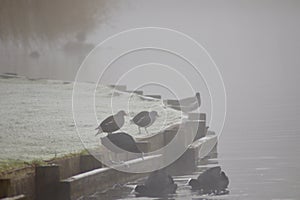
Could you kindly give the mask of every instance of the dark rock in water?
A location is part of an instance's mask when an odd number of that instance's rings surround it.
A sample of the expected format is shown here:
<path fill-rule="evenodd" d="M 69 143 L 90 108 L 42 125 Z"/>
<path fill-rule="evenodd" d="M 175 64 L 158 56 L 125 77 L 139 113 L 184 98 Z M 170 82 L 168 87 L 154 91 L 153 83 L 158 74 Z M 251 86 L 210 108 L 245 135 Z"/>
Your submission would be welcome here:
<path fill-rule="evenodd" d="M 137 185 L 135 189 L 136 195 L 138 196 L 155 197 L 159 197 L 166 196 L 170 194 L 174 194 L 175 193 L 177 188 L 177 184 L 174 183 L 173 178 L 169 175 L 163 170 L 158 170 L 151 173 L 148 178 L 143 185 Z"/>
<path fill-rule="evenodd" d="M 226 194 L 228 193 L 227 188 L 229 184 L 229 180 L 225 173 L 223 172 L 219 166 L 218 167 L 214 167 L 207 170 L 201 174 L 199 175 L 197 179 L 190 179 L 189 184 L 192 188 L 192 190 L 198 190 L 202 194 L 215 194 L 219 195 L 222 194 Z"/>

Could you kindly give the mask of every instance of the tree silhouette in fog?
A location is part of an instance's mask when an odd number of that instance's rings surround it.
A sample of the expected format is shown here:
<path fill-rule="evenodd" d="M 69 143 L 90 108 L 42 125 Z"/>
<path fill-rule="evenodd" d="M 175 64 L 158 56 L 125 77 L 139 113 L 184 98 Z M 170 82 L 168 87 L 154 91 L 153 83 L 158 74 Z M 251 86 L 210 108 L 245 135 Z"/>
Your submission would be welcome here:
<path fill-rule="evenodd" d="M 52 42 L 56 42 L 63 38 L 70 36 L 75 36 L 79 40 L 84 39 L 84 34 L 93 30 L 99 22 L 107 16 L 108 8 L 108 0 L 90 0 L 86 1 L 80 0 L 0 0 L 0 40 L 5 43 L 7 41 L 14 41 L 15 44 L 20 44 L 27 45 L 34 41 L 40 41 L 42 40 Z"/>

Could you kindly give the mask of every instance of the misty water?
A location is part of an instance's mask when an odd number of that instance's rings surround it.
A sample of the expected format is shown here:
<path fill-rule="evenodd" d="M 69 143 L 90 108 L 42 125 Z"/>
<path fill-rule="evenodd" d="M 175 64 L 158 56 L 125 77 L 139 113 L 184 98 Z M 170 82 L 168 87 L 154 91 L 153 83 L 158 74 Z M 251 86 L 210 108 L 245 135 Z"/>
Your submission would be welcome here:
<path fill-rule="evenodd" d="M 298 131 L 283 130 L 263 131 L 248 131 L 254 128 L 250 123 L 239 123 L 236 128 L 222 134 L 219 139 L 218 148 L 218 154 L 213 158 L 209 158 L 200 163 L 196 172 L 172 177 L 178 185 L 177 193 L 171 196 L 167 199 L 187 199 L 202 200 L 207 199 L 250 200 L 254 199 L 269 200 L 281 199 L 290 200 L 294 200 L 299 199 L 300 193 L 300 188 L 299 171 L 300 167 L 299 158 L 299 149 L 300 137 Z M 216 196 L 214 195 L 200 195 L 196 192 L 192 192 L 186 184 L 190 178 L 195 178 L 206 169 L 215 166 L 220 166 L 229 178 L 229 194 Z M 141 179 L 121 186 L 118 186 L 105 192 L 100 192 L 82 199 L 126 199 L 130 200 L 139 199 L 154 199 L 143 197 L 135 197 L 133 190 L 136 184 L 142 184 L 145 179 Z M 268 126 L 265 126 L 260 129 L 262 130 Z"/>

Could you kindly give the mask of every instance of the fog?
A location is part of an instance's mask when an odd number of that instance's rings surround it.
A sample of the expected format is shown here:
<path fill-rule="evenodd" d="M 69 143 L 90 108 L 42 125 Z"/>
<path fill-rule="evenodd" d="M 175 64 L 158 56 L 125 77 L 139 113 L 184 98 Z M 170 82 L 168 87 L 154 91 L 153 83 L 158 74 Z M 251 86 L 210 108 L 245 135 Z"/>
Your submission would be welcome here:
<path fill-rule="evenodd" d="M 74 81 L 78 70 L 89 64 L 90 60 L 87 56 L 97 45 L 113 35 L 133 28 L 152 27 L 160 27 L 178 31 L 190 36 L 205 48 L 219 69 L 226 89 L 227 107 L 225 125 L 218 143 L 218 156 L 215 160 L 226 172 L 230 178 L 230 194 L 232 198 L 253 199 L 298 199 L 300 186 L 299 173 L 300 92 L 299 88 L 300 70 L 300 0 L 241 0 L 211 1 L 193 0 L 188 1 L 168 0 L 164 1 L 128 0 L 123 1 L 111 0 L 0 0 L 0 73 L 13 73 L 33 79 L 41 78 Z M 212 101 L 205 77 L 199 78 L 186 61 L 167 52 L 149 48 L 142 51 L 135 51 L 113 62 L 100 80 L 100 84 L 113 84 L 117 82 L 128 85 L 128 89 L 142 89 L 148 94 L 160 94 L 165 98 L 174 97 L 172 90 L 181 98 L 193 95 L 195 91 L 200 91 L 202 103 L 199 111 L 207 113 L 209 119 L 211 115 Z M 114 54 L 120 55 L 120 51 L 135 44 L 135 40 L 124 40 L 124 46 L 117 42 L 105 46 L 104 50 L 96 48 L 94 54 L 90 70 L 82 74 L 80 81 L 96 82 L 99 70 L 104 70 L 106 66 L 98 63 L 98 58 L 113 58 Z M 33 96 L 37 93 L 51 104 L 51 99 L 42 94 L 48 90 L 28 85 Z M 170 37 L 161 43 L 185 47 L 186 43 Z M 156 41 L 159 37 L 154 35 L 150 36 L 140 35 L 135 38 L 141 42 Z M 23 96 L 27 91 L 14 88 L 16 84 L 7 84 L 9 94 L 15 92 Z M 198 53 L 191 48 L 189 53 L 197 58 Z M 208 121 L 209 129 L 214 131 L 215 127 Z M 65 128 L 65 122 L 59 121 L 59 125 Z M 199 71 L 203 70 L 203 66 L 197 65 Z M 69 85 L 70 99 L 71 103 L 71 85 Z M 54 101 L 54 109 L 59 109 Z M 44 126 L 45 131 L 48 135 L 48 128 Z M 67 93 L 62 94 L 68 99 Z M 31 110 L 30 106 L 24 110 Z M 3 84 L 2 90 L 6 92 Z M 137 70 L 131 70 L 138 66 Z M 39 103 L 42 109 L 43 103 Z M 221 122 L 216 118 L 215 122 Z"/>
<path fill-rule="evenodd" d="M 0 21 L 0 51 L 1 73 L 9 72 L 33 78 L 44 78 L 68 80 L 74 80 L 77 71 L 84 58 L 90 50 L 108 37 L 121 31 L 132 28 L 149 26 L 164 27 L 180 31 L 189 35 L 199 42 L 208 51 L 220 70 L 225 84 L 228 101 L 228 111 L 227 120 L 237 119 L 252 120 L 291 120 L 298 119 L 300 115 L 298 82 L 299 77 L 300 27 L 300 1 L 188 1 L 90 1 L 67 1 L 1 0 Z M 143 63 L 147 56 L 133 56 L 135 61 Z M 128 64 L 130 59 L 125 60 L 118 65 Z M 185 92 L 182 96 L 188 96 Z M 299 129 L 298 124 L 294 128 Z M 111 81 L 108 77 L 107 82 Z"/>

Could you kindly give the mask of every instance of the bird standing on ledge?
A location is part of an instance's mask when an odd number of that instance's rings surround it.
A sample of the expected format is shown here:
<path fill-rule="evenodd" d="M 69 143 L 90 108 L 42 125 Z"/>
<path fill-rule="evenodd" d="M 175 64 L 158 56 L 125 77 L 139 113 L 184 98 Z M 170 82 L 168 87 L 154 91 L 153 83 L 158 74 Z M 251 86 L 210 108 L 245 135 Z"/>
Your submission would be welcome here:
<path fill-rule="evenodd" d="M 94 130 L 98 130 L 99 131 L 95 134 L 97 135 L 104 132 L 106 133 L 110 133 L 114 132 L 118 130 L 124 125 L 125 121 L 124 117 L 127 116 L 126 112 L 122 110 L 116 114 L 108 117 L 100 123 L 100 125 Z"/>
<path fill-rule="evenodd" d="M 152 125 L 155 121 L 158 116 L 159 118 L 157 111 L 153 111 L 149 112 L 147 111 L 143 111 L 139 113 L 130 121 L 132 122 L 138 126 L 138 130 L 140 134 L 141 132 L 140 127 L 144 127 L 146 132 L 148 133 L 147 128 L 148 127 Z"/>

